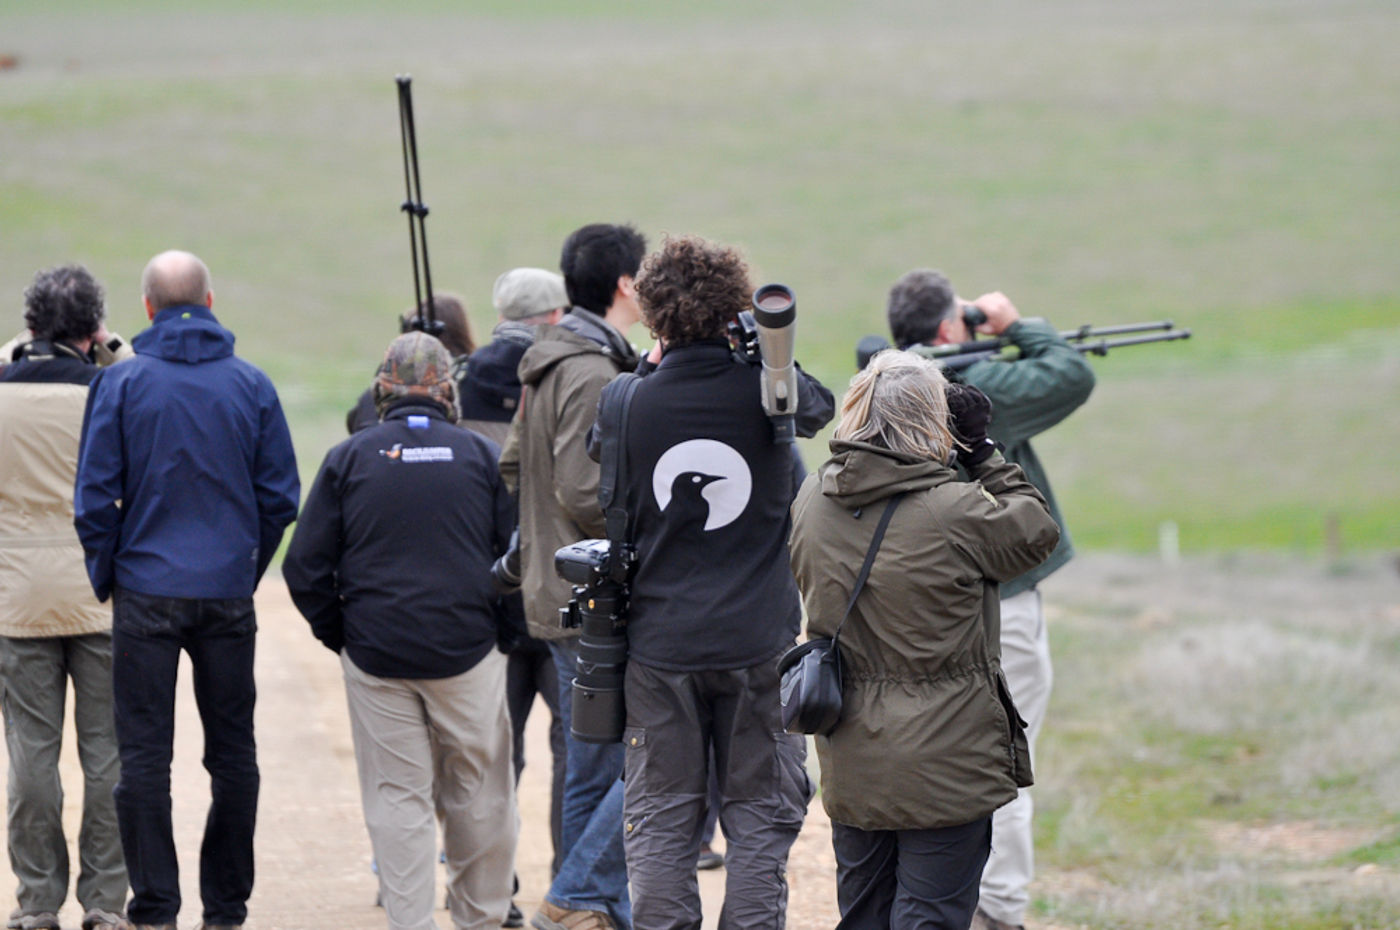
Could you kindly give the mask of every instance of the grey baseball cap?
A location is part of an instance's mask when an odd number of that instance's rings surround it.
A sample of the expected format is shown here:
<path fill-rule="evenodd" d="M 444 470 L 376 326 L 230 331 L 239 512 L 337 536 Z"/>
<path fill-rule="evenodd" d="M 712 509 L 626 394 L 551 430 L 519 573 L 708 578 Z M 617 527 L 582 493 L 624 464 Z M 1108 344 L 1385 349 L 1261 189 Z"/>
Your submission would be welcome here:
<path fill-rule="evenodd" d="M 501 318 L 507 320 L 518 320 L 546 313 L 558 308 L 570 306 L 562 275 L 542 268 L 522 267 L 505 272 L 497 278 L 493 288 L 493 305 Z"/>

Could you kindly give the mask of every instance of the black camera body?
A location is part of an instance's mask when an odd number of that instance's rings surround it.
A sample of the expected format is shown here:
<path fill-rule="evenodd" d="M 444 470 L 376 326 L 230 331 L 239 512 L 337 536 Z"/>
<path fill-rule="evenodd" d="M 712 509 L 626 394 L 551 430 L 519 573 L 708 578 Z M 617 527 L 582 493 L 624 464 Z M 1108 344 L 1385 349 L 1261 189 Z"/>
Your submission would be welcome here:
<path fill-rule="evenodd" d="M 627 653 L 628 580 L 636 560 L 635 550 L 627 544 L 615 547 L 608 539 L 589 539 L 558 549 L 555 555 L 556 572 L 573 586 L 573 597 L 561 611 L 561 627 L 580 629 L 576 674 L 572 684 L 571 736 L 579 740 L 592 743 L 615 743 L 621 740 L 626 717 L 623 690 Z"/>

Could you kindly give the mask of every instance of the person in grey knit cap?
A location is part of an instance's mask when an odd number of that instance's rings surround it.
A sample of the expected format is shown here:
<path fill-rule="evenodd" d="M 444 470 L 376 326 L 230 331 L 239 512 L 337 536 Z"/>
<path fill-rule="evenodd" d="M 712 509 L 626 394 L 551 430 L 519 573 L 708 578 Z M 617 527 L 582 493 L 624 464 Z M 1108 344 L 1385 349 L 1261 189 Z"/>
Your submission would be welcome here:
<path fill-rule="evenodd" d="M 537 325 L 557 323 L 569 303 L 563 277 L 556 272 L 534 267 L 520 267 L 502 273 L 494 283 L 492 299 L 499 318 L 490 343 L 471 354 L 458 378 L 459 424 L 502 444 L 519 403 L 521 386 L 517 371 L 521 357 L 533 341 Z M 517 592 L 502 598 L 516 634 L 503 643 L 508 655 L 507 698 L 512 720 L 515 775 L 517 782 L 525 764 L 525 727 L 537 694 L 545 701 L 550 713 L 549 743 L 552 756 L 550 834 L 555 857 L 551 873 L 558 869 L 566 749 L 559 711 L 557 677 L 548 645 L 523 632 L 526 626 L 521 595 Z M 513 906 L 506 926 L 524 926 L 523 915 Z"/>
<path fill-rule="evenodd" d="M 499 444 L 503 442 L 519 402 L 521 386 L 517 371 L 520 359 L 533 340 L 536 325 L 557 323 L 569 305 L 562 275 L 542 268 L 520 267 L 500 274 L 493 288 L 493 305 L 499 315 L 491 342 L 471 353 L 459 378 L 459 391 L 461 424 L 477 431 Z"/>

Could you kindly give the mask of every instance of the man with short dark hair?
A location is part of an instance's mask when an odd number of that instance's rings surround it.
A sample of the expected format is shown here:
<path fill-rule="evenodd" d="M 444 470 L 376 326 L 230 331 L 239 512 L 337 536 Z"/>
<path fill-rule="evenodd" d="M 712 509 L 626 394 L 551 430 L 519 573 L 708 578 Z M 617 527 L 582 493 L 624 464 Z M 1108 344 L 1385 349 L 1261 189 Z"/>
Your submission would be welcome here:
<path fill-rule="evenodd" d="M 1032 753 L 1049 701 L 1052 671 L 1047 632 L 1037 583 L 1065 564 L 1074 552 L 1045 470 L 1030 443 L 1031 438 L 1061 421 L 1086 401 L 1096 381 L 1092 369 L 1080 354 L 1043 319 L 1024 319 L 1006 295 L 994 291 L 969 302 L 987 318 L 975 327 L 978 333 L 1007 338 L 1021 353 L 1015 361 L 982 361 L 948 376 L 979 388 L 993 403 L 989 437 L 1005 446 L 1005 459 L 1018 465 L 1044 497 L 1061 532 L 1058 546 L 1040 566 L 1000 586 L 1001 662 L 1016 707 L 1027 722 L 1026 732 Z M 992 851 L 982 877 L 980 899 L 973 926 L 979 930 L 1012 930 L 1023 923 L 1033 871 L 1032 801 L 1028 789 L 1021 789 L 1017 798 L 994 813 Z M 937 271 L 919 269 L 902 276 L 890 290 L 887 310 L 892 336 L 897 346 L 918 352 L 920 347 L 963 343 L 973 338 L 961 301 L 946 277 Z"/>
<path fill-rule="evenodd" d="M 631 586 L 627 631 L 624 834 L 636 930 L 700 926 L 701 914 L 695 873 L 713 763 L 720 791 L 719 817 L 727 841 L 725 901 L 718 925 L 727 928 L 781 928 L 788 898 L 785 871 L 789 849 L 801 828 L 812 788 L 805 771 L 805 738 L 783 732 L 775 658 L 797 638 L 802 611 L 787 552 L 793 473 L 792 444 L 778 442 L 761 402 L 761 366 L 731 351 L 727 327 L 752 305 L 747 265 L 735 250 L 694 237 L 669 238 L 644 264 L 637 286 L 644 321 L 661 345 L 659 363 L 635 388 L 619 456 L 626 463 L 620 491 L 638 558 Z M 797 434 L 810 437 L 831 419 L 834 399 L 819 382 L 798 370 Z"/>
<path fill-rule="evenodd" d="M 587 455 L 587 436 L 595 421 L 600 391 L 620 372 L 636 369 L 637 354 L 624 335 L 639 319 L 634 279 L 645 251 L 645 238 L 629 225 L 592 224 L 578 229 L 566 239 L 560 257 L 567 293 L 574 305 L 558 324 L 543 326 L 521 360 L 522 401 L 500 456 L 502 476 L 518 500 L 522 588 L 530 635 L 549 642 L 556 666 L 567 752 L 559 870 L 532 924 L 539 930 L 610 930 L 630 927 L 631 915 L 621 834 L 622 746 L 590 744 L 570 737 L 571 689 L 577 658 L 577 631 L 560 628 L 558 610 L 569 601 L 571 587 L 554 572 L 554 552 L 564 545 L 603 535 L 604 521 L 597 497 L 599 467 Z"/>
<path fill-rule="evenodd" d="M 113 596 L 113 687 L 121 775 L 114 795 L 133 895 L 127 912 L 134 927 L 174 930 L 181 901 L 170 806 L 174 695 L 180 652 L 188 652 L 205 739 L 204 763 L 211 777 L 212 800 L 201 850 L 200 877 L 204 930 L 241 927 L 254 878 L 253 839 L 260 782 L 253 734 L 255 618 L 252 595 L 298 505 L 299 485 L 291 439 L 273 384 L 262 371 L 233 354 L 234 337 L 210 312 L 214 297 L 207 266 L 189 252 L 169 251 L 153 257 L 142 276 L 143 302 L 153 325 L 134 338 L 135 358 L 98 373 L 87 401 L 75 492 L 75 523 L 85 551 L 89 579 L 99 601 Z"/>
<path fill-rule="evenodd" d="M 68 892 L 70 861 L 63 826 L 63 793 L 58 771 L 65 716 L 65 696 L 70 680 L 75 698 L 73 721 L 84 780 L 76 896 L 84 909 L 83 930 L 118 927 L 125 905 L 127 882 L 112 794 L 118 775 L 117 744 L 112 722 L 111 610 L 94 598 L 84 572 L 82 547 L 73 528 L 73 489 L 82 419 L 90 382 L 98 374 L 91 350 L 105 332 L 103 289 L 82 266 L 72 265 L 39 272 L 25 294 L 28 335 L 12 365 L 0 363 L 0 532 L 0 684 L 9 761 L 8 851 L 15 876 L 17 906 L 7 925 L 15 930 L 58 930 L 58 912 Z"/>

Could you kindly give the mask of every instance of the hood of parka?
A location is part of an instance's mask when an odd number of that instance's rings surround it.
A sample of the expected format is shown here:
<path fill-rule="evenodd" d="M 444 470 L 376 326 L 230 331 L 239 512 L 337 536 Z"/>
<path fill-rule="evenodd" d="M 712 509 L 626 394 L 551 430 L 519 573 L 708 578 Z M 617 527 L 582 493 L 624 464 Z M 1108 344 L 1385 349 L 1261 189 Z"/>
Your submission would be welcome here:
<path fill-rule="evenodd" d="M 178 305 L 164 308 L 156 314 L 150 327 L 137 334 L 132 341 L 133 349 L 139 354 L 157 357 L 168 361 L 195 364 L 233 356 L 235 335 L 220 325 L 208 307 L 197 305 Z"/>
<path fill-rule="evenodd" d="M 638 360 L 636 352 L 616 330 L 597 316 L 581 308 L 574 308 L 558 325 L 540 327 L 533 343 L 526 351 L 520 362 L 518 373 L 521 383 L 527 385 L 537 384 L 549 369 L 563 359 L 576 355 L 595 354 L 610 358 L 621 372 L 635 370 Z"/>
<path fill-rule="evenodd" d="M 849 508 L 860 507 L 888 497 L 895 493 L 923 490 L 957 480 L 952 467 L 919 456 L 891 451 L 868 443 L 845 440 L 832 440 L 829 445 L 833 455 L 818 469 L 822 494 Z"/>

